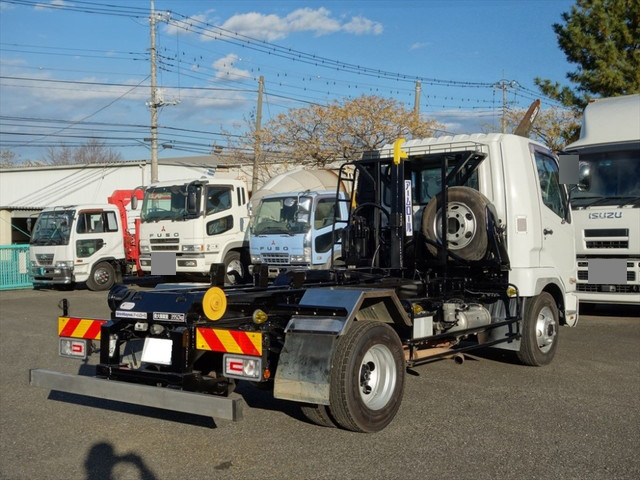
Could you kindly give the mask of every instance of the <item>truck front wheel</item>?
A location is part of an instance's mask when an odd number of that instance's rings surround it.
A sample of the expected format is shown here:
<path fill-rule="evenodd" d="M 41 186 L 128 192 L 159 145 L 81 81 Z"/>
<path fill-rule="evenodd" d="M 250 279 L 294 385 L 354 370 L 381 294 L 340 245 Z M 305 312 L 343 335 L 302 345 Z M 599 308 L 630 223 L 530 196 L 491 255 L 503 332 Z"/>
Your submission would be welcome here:
<path fill-rule="evenodd" d="M 114 268 L 109 262 L 101 262 L 94 266 L 90 275 L 86 282 L 88 289 L 94 291 L 98 291 L 109 290 L 114 285 L 116 278 L 116 273 Z"/>
<path fill-rule="evenodd" d="M 522 323 L 522 334 L 518 358 L 523 364 L 533 366 L 540 366 L 549 364 L 552 360 L 557 349 L 559 322 L 558 308 L 554 299 L 549 293 L 543 292 L 538 296 L 526 299 Z"/>
<path fill-rule="evenodd" d="M 345 429 L 360 432 L 378 432 L 389 424 L 395 416 L 401 404 L 404 386 L 405 360 L 401 342 L 395 331 L 384 323 L 368 321 L 356 321 L 338 341 L 332 368 L 330 398 L 330 410 L 336 422 Z"/>
<path fill-rule="evenodd" d="M 247 274 L 247 270 L 240 253 L 236 251 L 229 251 L 226 255 L 224 260 L 225 268 L 225 283 L 235 285 L 244 282 Z"/>

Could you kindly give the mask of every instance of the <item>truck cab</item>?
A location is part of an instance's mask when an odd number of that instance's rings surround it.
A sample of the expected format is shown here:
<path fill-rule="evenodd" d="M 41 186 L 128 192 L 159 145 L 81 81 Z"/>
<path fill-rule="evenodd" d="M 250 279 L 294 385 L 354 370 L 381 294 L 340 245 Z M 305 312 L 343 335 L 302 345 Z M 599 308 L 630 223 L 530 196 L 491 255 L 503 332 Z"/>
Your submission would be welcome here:
<path fill-rule="evenodd" d="M 34 286 L 57 285 L 70 285 L 85 281 L 90 290 L 108 290 L 121 275 L 121 267 L 125 259 L 125 249 L 123 243 L 123 227 L 118 208 L 110 204 L 86 204 L 45 209 L 41 212 L 32 231 L 30 245 L 31 272 Z"/>
<path fill-rule="evenodd" d="M 565 148 L 565 153 L 579 155 L 579 189 L 572 194 L 571 204 L 576 225 L 576 247 L 578 275 L 577 294 L 581 303 L 640 304 L 640 94 L 594 100 L 585 108 L 580 138 Z M 606 283 L 589 281 L 589 264 L 595 260 L 626 259 L 620 281 Z"/>
<path fill-rule="evenodd" d="M 290 192 L 268 195 L 261 198 L 251 222 L 250 249 L 252 265 L 266 265 L 271 278 L 288 269 L 305 267 L 314 269 L 331 267 L 333 263 L 341 257 L 341 248 L 339 242 L 342 230 L 346 225 L 347 213 L 347 198 L 344 192 L 340 192 L 337 197 L 335 191 L 299 192 Z"/>
<path fill-rule="evenodd" d="M 175 265 L 175 274 L 181 275 L 188 274 L 205 278 L 212 264 L 225 263 L 227 282 L 238 283 L 247 276 L 248 218 L 247 206 L 248 198 L 245 182 L 235 179 L 205 180 L 162 181 L 146 188 L 141 211 L 140 242 L 140 260 L 142 271 L 153 274 L 152 262 L 155 254 L 168 258 L 170 263 Z"/>

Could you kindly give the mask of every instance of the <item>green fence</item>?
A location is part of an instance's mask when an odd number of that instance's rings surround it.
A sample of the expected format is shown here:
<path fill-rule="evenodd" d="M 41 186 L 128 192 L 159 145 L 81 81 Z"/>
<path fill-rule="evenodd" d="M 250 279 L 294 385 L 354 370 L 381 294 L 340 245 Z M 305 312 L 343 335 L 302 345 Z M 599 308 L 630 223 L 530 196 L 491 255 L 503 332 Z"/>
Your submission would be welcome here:
<path fill-rule="evenodd" d="M 0 245 L 0 290 L 6 290 L 32 287 L 32 283 L 29 274 L 29 244 L 21 244 L 19 245 Z"/>

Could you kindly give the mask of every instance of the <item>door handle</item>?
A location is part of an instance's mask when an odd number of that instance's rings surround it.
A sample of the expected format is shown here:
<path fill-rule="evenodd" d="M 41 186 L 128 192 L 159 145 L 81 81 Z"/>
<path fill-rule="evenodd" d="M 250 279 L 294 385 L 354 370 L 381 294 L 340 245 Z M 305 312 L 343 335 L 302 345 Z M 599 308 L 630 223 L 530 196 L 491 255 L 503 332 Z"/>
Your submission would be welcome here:
<path fill-rule="evenodd" d="M 553 234 L 553 230 L 552 229 L 548 229 L 546 227 L 543 231 L 543 234 L 546 235 L 551 235 Z"/>

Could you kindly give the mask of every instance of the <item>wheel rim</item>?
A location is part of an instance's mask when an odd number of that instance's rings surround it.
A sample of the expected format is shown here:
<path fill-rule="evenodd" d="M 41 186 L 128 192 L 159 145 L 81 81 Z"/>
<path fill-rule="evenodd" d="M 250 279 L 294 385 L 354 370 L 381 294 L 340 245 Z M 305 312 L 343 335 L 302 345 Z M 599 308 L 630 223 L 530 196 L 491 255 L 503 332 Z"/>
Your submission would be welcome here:
<path fill-rule="evenodd" d="M 234 271 L 238 273 L 242 278 L 244 275 L 244 269 L 241 260 L 234 259 L 229 262 L 227 266 L 226 272 L 229 279 L 231 283 L 237 283 L 236 276 L 231 274 Z"/>
<path fill-rule="evenodd" d="M 100 268 L 96 269 L 93 276 L 95 283 L 102 286 L 108 284 L 110 280 L 110 275 L 109 271 L 105 268 Z"/>
<path fill-rule="evenodd" d="M 383 408 L 392 399 L 397 379 L 397 374 L 393 355 L 390 349 L 384 345 L 379 344 L 371 347 L 365 354 L 362 360 L 360 368 L 360 395 L 363 402 L 369 409 L 376 410 Z"/>
<path fill-rule="evenodd" d="M 470 244 L 476 234 L 477 224 L 476 218 L 473 212 L 466 204 L 458 202 L 449 202 L 447 212 L 447 239 L 448 245 L 451 250 L 458 250 L 464 248 Z M 434 220 L 434 231 L 437 241 L 442 243 L 441 233 L 442 215 L 442 208 L 437 213 Z"/>
<path fill-rule="evenodd" d="M 551 308 L 545 306 L 540 311 L 536 323 L 536 335 L 538 348 L 544 353 L 548 352 L 552 347 L 557 333 L 555 318 L 551 309 Z"/>

